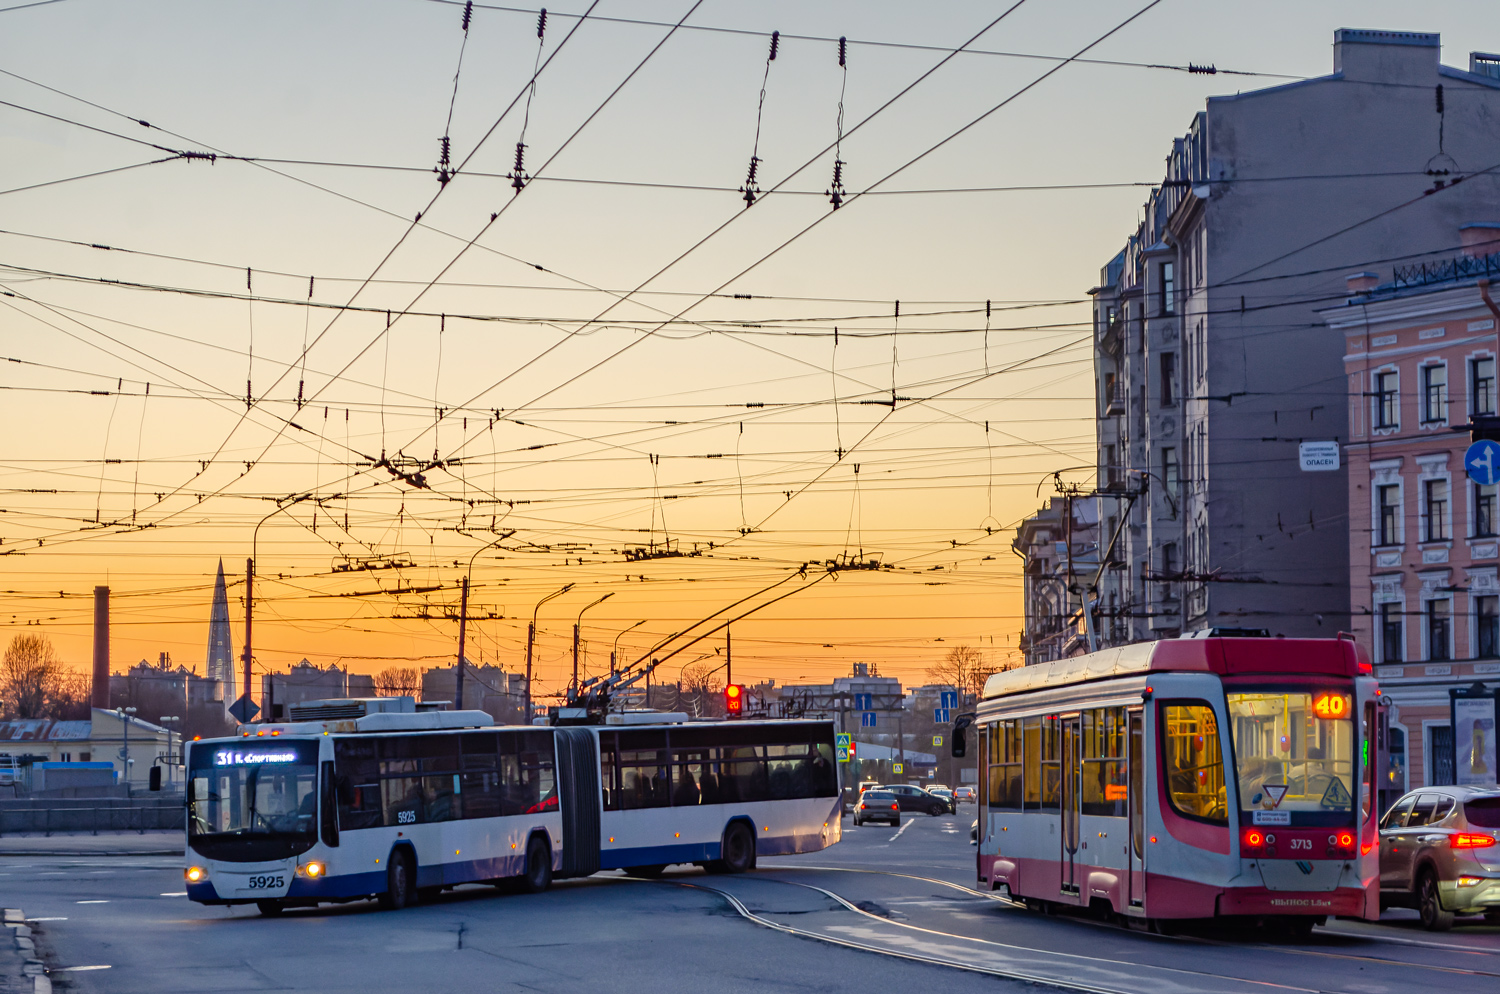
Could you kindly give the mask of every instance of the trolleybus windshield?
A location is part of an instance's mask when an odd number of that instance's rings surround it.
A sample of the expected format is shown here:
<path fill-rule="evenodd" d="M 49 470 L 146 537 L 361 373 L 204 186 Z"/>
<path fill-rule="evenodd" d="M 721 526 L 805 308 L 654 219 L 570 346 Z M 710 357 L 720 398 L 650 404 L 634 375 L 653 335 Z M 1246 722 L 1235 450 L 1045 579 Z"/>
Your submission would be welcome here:
<path fill-rule="evenodd" d="M 1264 689 L 1227 694 L 1243 823 L 1315 827 L 1354 825 L 1355 739 L 1352 695 L 1342 690 L 1317 691 Z"/>
<path fill-rule="evenodd" d="M 317 838 L 317 743 L 280 740 L 270 742 L 207 744 L 192 749 L 188 791 L 188 845 L 206 858 L 230 861 L 255 861 L 285 858 L 311 849 Z"/>

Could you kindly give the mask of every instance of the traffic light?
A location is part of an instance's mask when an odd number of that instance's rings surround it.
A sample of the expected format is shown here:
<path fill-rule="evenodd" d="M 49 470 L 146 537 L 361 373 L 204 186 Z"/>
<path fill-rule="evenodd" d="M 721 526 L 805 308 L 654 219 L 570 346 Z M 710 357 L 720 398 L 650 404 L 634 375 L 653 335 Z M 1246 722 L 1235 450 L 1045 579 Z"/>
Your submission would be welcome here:
<path fill-rule="evenodd" d="M 744 699 L 744 689 L 742 685 L 728 684 L 724 692 L 726 714 L 730 716 L 738 716 L 743 713 Z"/>
<path fill-rule="evenodd" d="M 851 738 L 847 750 L 849 760 L 852 762 L 857 760 L 857 742 Z"/>

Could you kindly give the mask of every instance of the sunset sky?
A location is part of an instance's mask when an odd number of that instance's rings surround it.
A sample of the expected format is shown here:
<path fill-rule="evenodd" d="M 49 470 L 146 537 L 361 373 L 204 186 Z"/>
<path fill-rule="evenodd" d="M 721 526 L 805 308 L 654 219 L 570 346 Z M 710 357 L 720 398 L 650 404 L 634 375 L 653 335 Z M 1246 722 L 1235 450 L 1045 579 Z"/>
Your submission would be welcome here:
<path fill-rule="evenodd" d="M 539 47 L 536 9 L 476 4 L 465 41 L 462 3 L 419 1 L 205 3 L 10 0 L 0 14 L 0 584 L 8 635 L 43 631 L 74 665 L 89 660 L 93 586 L 111 585 L 115 668 L 163 653 L 202 672 L 214 570 L 225 561 L 236 647 L 243 641 L 244 565 L 259 527 L 255 648 L 260 666 L 337 662 L 358 671 L 452 664 L 459 583 L 473 561 L 471 660 L 517 667 L 535 602 L 569 582 L 575 588 L 542 608 L 537 696 L 564 685 L 571 625 L 582 606 L 613 593 L 583 617 L 594 672 L 619 633 L 626 658 L 724 607 L 785 580 L 737 610 L 809 586 L 734 626 L 736 680 L 826 681 L 864 660 L 912 684 L 953 645 L 975 645 L 997 663 L 1013 658 L 1021 617 L 1013 527 L 1051 492 L 1050 473 L 1088 484 L 1094 459 L 1087 292 L 1128 235 L 1172 145 L 1208 96 L 1330 73 L 1333 30 L 1345 26 L 1443 32 L 1447 65 L 1500 45 L 1493 3 L 1283 2 L 1236 4 L 1162 0 L 1109 36 L 1149 1 L 1029 0 L 919 83 L 1009 4 L 578 2 L 550 11 Z M 844 207 L 828 203 L 842 91 Z M 445 132 L 458 177 L 441 187 L 434 172 Z M 723 642 L 716 636 L 663 666 L 664 679 Z M 754 151 L 761 195 L 748 211 L 740 192 Z M 509 179 L 524 125 L 526 176 L 518 196 Z M 883 564 L 818 580 L 834 558 Z M 1252 75 L 1188 74 L 1189 62 Z"/>

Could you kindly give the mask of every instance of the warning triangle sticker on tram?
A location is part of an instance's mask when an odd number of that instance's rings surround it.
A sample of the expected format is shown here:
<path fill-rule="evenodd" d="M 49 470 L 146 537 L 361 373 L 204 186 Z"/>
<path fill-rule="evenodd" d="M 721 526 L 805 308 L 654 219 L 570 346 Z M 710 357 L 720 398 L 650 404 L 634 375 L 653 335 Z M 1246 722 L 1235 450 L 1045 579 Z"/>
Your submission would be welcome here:
<path fill-rule="evenodd" d="M 1271 802 L 1271 809 L 1278 808 L 1288 789 L 1288 785 L 1284 784 L 1264 784 L 1263 788 Z"/>

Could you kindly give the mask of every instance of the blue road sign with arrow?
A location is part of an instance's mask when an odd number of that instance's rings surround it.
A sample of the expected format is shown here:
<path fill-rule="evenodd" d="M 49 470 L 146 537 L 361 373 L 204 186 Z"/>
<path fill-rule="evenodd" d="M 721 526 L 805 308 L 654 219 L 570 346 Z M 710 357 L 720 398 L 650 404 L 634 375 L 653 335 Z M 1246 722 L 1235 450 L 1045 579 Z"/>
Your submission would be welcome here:
<path fill-rule="evenodd" d="M 1493 440 L 1483 439 L 1471 444 L 1465 452 L 1464 463 L 1468 477 L 1483 486 L 1490 486 L 1500 482 L 1500 444 Z"/>
<path fill-rule="evenodd" d="M 876 727 L 877 714 L 873 712 L 863 712 L 861 715 L 861 727 Z"/>
<path fill-rule="evenodd" d="M 940 706 L 946 710 L 959 707 L 957 691 L 942 691 Z"/>
<path fill-rule="evenodd" d="M 854 709 L 862 711 L 869 711 L 873 709 L 873 694 L 867 693 L 856 693 L 853 695 L 854 701 Z"/>
<path fill-rule="evenodd" d="M 934 719 L 935 723 L 946 723 L 951 720 L 949 708 L 943 707 L 934 709 Z"/>

